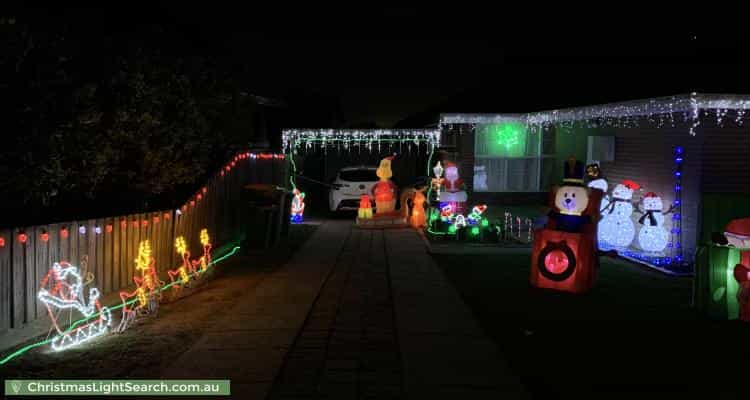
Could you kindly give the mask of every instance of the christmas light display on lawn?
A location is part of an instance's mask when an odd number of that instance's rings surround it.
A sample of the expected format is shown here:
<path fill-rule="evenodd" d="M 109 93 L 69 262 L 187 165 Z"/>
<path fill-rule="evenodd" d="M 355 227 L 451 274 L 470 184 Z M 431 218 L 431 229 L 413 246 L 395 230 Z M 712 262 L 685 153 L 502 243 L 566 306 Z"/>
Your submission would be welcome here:
<path fill-rule="evenodd" d="M 379 181 L 373 185 L 372 190 L 375 200 L 376 208 L 376 216 L 390 214 L 395 211 L 396 201 L 396 196 L 398 192 L 398 188 L 391 180 L 392 176 L 391 163 L 395 156 L 390 156 L 382 159 L 379 166 L 376 171 L 376 174 L 379 179 Z"/>
<path fill-rule="evenodd" d="M 151 255 L 151 249 L 149 241 L 145 240 L 140 242 L 138 255 L 135 261 L 136 265 L 136 271 L 141 276 L 134 276 L 133 280 L 136 286 L 135 291 L 131 292 L 124 291 L 119 294 L 123 304 L 123 312 L 121 321 L 115 332 L 123 332 L 134 323 L 138 315 L 154 315 L 158 312 L 159 303 L 161 300 L 161 288 L 165 283 L 159 279 L 155 269 L 155 260 Z M 134 307 L 129 307 L 128 300 L 133 297 L 137 300 Z"/>
<path fill-rule="evenodd" d="M 107 332 L 112 320 L 110 310 L 106 307 L 102 307 L 100 303 L 100 291 L 96 288 L 89 288 L 88 301 L 83 294 L 84 288 L 91 280 L 84 281 L 77 267 L 65 262 L 55 263 L 43 279 L 37 297 L 46 307 L 53 326 L 57 333 L 51 340 L 51 348 L 57 351 L 69 348 L 90 340 Z M 88 318 L 84 324 L 64 329 L 60 325 L 60 313 L 65 310 L 78 311 L 84 318 Z"/>

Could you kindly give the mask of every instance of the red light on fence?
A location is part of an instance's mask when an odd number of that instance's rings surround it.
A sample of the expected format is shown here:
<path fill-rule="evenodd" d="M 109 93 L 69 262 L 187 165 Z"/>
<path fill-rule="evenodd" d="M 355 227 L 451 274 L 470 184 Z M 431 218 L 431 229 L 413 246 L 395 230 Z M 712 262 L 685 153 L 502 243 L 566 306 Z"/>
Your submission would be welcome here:
<path fill-rule="evenodd" d="M 23 244 L 25 244 L 27 241 L 27 235 L 24 233 L 19 233 L 18 236 L 18 241 Z"/>
<path fill-rule="evenodd" d="M 160 222 L 160 219 L 158 215 L 157 215 L 153 217 L 153 221 L 156 225 L 157 224 Z"/>
<path fill-rule="evenodd" d="M 69 236 L 69 232 L 67 228 L 66 227 L 62 227 L 60 231 L 60 237 L 64 239 L 67 239 Z"/>
<path fill-rule="evenodd" d="M 120 222 L 121 228 L 124 229 L 127 227 L 127 221 L 124 219 L 123 218 Z"/>
<path fill-rule="evenodd" d="M 231 170 L 231 168 L 228 164 L 225 168 L 225 169 L 227 172 Z"/>
<path fill-rule="evenodd" d="M 143 221 L 142 219 L 141 226 L 145 228 L 146 227 L 148 226 L 148 220 L 144 219 Z"/>
<path fill-rule="evenodd" d="M 170 214 L 168 213 L 164 213 L 163 216 L 164 220 L 169 220 L 170 218 Z"/>
<path fill-rule="evenodd" d="M 133 220 L 132 223 L 132 225 L 134 228 L 138 228 L 139 226 L 139 221 L 137 220 Z"/>
<path fill-rule="evenodd" d="M 232 161 L 231 164 L 232 167 L 235 167 L 236 165 L 236 161 Z"/>
<path fill-rule="evenodd" d="M 272 154 L 265 154 L 261 153 L 259 156 L 259 158 L 264 159 L 271 159 L 275 156 Z"/>
<path fill-rule="evenodd" d="M 205 193 L 203 194 L 207 193 L 207 188 L 205 187 L 202 188 L 202 193 Z"/>
<path fill-rule="evenodd" d="M 111 233 L 113 230 L 113 225 L 111 224 L 106 224 L 105 229 L 106 233 Z"/>
<path fill-rule="evenodd" d="M 192 207 L 195 206 L 195 202 L 196 204 L 195 200 L 191 200 L 190 202 L 190 206 Z"/>
<path fill-rule="evenodd" d="M 47 231 L 43 231 L 40 236 L 41 240 L 44 242 L 48 242 L 49 238 L 49 233 L 48 235 Z"/>
<path fill-rule="evenodd" d="M 183 205 L 182 210 L 184 212 L 188 211 L 187 210 L 187 205 Z"/>
<path fill-rule="evenodd" d="M 221 176 L 223 177 L 225 173 L 224 170 L 221 170 L 220 175 Z"/>
<path fill-rule="evenodd" d="M 196 198 L 199 202 L 202 198 L 202 194 L 198 194 L 196 197 Z"/>
<path fill-rule="evenodd" d="M 0 247 L 5 247 L 5 239 L 2 237 L 0 237 Z"/>

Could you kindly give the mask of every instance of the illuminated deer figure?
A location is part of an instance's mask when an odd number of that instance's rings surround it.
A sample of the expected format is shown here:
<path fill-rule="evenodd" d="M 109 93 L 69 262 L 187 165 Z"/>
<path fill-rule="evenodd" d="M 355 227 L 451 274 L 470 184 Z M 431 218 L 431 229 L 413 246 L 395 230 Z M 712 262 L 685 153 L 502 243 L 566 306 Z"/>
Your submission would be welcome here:
<path fill-rule="evenodd" d="M 197 266 L 201 266 L 196 270 L 200 273 L 205 272 L 211 263 L 211 247 L 210 238 L 207 229 L 202 229 L 200 233 L 200 241 L 203 247 L 203 255 L 196 261 L 192 261 L 193 266 L 193 270 L 195 270 Z"/>
<path fill-rule="evenodd" d="M 43 279 L 37 297 L 44 303 L 57 334 L 51 341 L 52 349 L 58 351 L 71 347 L 106 333 L 111 321 L 111 314 L 109 308 L 101 306 L 99 301 L 100 293 L 97 288 L 89 288 L 88 304 L 86 304 L 83 294 L 83 287 L 92 280 L 84 282 L 77 267 L 63 261 L 58 263 L 54 263 L 52 268 Z M 73 325 L 66 330 L 62 329 L 58 323 L 58 316 L 53 310 L 75 309 L 88 319 L 85 324 L 80 326 Z M 98 318 L 92 319 L 97 314 Z"/>
<path fill-rule="evenodd" d="M 179 277 L 179 284 L 175 284 L 174 287 L 179 289 L 182 286 L 186 286 L 190 280 L 190 275 L 193 271 L 193 267 L 189 259 L 190 255 L 189 250 L 188 252 L 186 242 L 183 236 L 180 236 L 175 239 L 175 246 L 177 253 L 181 256 L 182 264 L 175 270 L 167 271 L 171 281 L 175 283 L 175 277 Z"/>
<path fill-rule="evenodd" d="M 137 290 L 130 292 L 124 291 L 119 293 L 123 304 L 123 316 L 115 332 L 123 332 L 135 321 L 136 315 L 157 314 L 159 303 L 161 299 L 161 288 L 165 283 L 159 279 L 154 266 L 155 261 L 151 254 L 151 248 L 148 240 L 140 242 L 138 256 L 135 261 L 136 265 L 136 271 L 140 271 L 141 277 L 135 276 L 133 278 Z M 132 304 L 127 303 L 129 298 L 134 298 L 135 302 Z"/>

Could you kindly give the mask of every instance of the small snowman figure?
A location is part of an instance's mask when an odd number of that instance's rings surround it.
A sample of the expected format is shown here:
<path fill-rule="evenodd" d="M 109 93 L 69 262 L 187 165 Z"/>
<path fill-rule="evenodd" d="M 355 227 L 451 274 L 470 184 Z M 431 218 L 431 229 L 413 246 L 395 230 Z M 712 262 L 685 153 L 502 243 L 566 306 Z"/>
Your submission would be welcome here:
<path fill-rule="evenodd" d="M 602 210 L 602 218 L 598 226 L 598 238 L 600 242 L 619 248 L 626 248 L 633 242 L 635 234 L 635 227 L 631 218 L 633 213 L 633 208 L 631 201 L 634 190 L 640 189 L 640 185 L 630 180 L 626 180 L 615 186 L 612 192 L 612 197 L 610 202 L 606 209 Z"/>
<path fill-rule="evenodd" d="M 639 231 L 638 236 L 638 243 L 641 249 L 650 252 L 662 252 L 666 246 L 669 238 L 669 233 L 664 227 L 664 215 L 672 212 L 673 207 L 666 211 L 662 211 L 663 207 L 662 199 L 655 192 L 647 192 L 642 199 L 643 207 L 643 211 L 639 208 L 638 212 L 644 214 L 638 221 L 642 226 Z"/>
<path fill-rule="evenodd" d="M 475 165 L 474 170 L 473 187 L 475 191 L 488 191 L 487 180 L 487 173 L 484 165 Z"/>
<path fill-rule="evenodd" d="M 608 188 L 608 183 L 606 179 L 602 176 L 600 168 L 598 164 L 594 163 L 586 166 L 586 172 L 588 181 L 587 186 L 591 188 L 595 188 L 600 190 L 605 193 L 601 200 L 600 207 L 600 211 L 606 209 L 610 202 L 609 194 L 607 194 Z"/>

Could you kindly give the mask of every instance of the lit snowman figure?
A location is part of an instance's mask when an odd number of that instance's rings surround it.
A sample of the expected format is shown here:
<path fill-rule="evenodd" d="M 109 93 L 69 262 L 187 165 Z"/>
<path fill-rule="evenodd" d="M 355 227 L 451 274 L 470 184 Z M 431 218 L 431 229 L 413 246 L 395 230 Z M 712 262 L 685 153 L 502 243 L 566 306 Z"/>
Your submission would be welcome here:
<path fill-rule="evenodd" d="M 474 170 L 473 187 L 475 191 L 488 191 L 487 180 L 487 174 L 485 166 L 481 165 L 476 165 L 478 166 L 474 166 Z"/>
<path fill-rule="evenodd" d="M 664 214 L 671 212 L 672 209 L 663 212 L 663 203 L 661 198 L 655 192 L 647 192 L 642 199 L 644 211 L 643 215 L 638 221 L 642 226 L 639 231 L 638 236 L 638 242 L 641 249 L 650 252 L 662 252 L 668 243 L 669 236 L 668 232 L 664 227 Z"/>
<path fill-rule="evenodd" d="M 598 225 L 598 240 L 606 244 L 619 248 L 626 248 L 633 242 L 635 234 L 635 227 L 631 218 L 633 213 L 633 207 L 631 203 L 633 192 L 641 187 L 631 180 L 625 180 L 613 188 L 611 201 L 605 210 L 602 210 L 602 218 Z"/>

